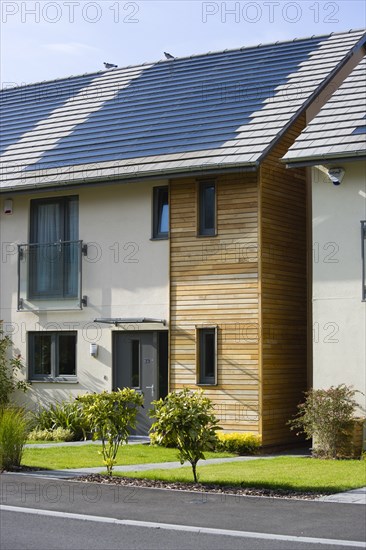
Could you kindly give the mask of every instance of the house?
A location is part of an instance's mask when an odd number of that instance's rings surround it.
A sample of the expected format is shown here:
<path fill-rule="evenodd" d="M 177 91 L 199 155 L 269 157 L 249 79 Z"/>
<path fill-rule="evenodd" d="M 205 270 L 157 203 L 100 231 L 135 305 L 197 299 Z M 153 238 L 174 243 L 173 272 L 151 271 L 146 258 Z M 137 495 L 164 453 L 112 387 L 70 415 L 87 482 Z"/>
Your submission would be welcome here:
<path fill-rule="evenodd" d="M 312 312 L 313 342 L 313 386 L 318 389 L 345 383 L 360 392 L 356 396 L 361 408 L 366 409 L 366 186 L 366 59 L 358 65 L 296 140 L 284 157 L 288 168 L 303 166 L 311 166 L 312 212 L 312 263 Z"/>
<path fill-rule="evenodd" d="M 150 421 L 147 414 L 151 401 L 181 387 L 202 387 L 213 401 L 224 430 L 261 433 L 264 446 L 287 444 L 295 439 L 286 425 L 307 386 L 307 199 L 306 168 L 287 169 L 281 159 L 311 119 L 364 56 L 366 37 L 363 30 L 329 35 L 176 59 L 19 87 L 2 92 L 1 193 L 1 316 L 18 352 L 22 354 L 33 389 L 25 397 L 33 402 L 58 400 L 86 392 L 129 386 L 145 393 L 145 408 L 139 419 L 139 433 L 147 433 Z"/>

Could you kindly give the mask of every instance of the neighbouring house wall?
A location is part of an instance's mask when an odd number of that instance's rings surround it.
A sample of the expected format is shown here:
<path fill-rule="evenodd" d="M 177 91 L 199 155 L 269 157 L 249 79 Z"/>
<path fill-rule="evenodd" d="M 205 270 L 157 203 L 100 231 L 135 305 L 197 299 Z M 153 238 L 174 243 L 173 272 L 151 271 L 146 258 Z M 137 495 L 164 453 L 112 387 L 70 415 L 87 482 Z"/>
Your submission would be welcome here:
<path fill-rule="evenodd" d="M 287 150 L 304 126 L 305 118 L 301 117 L 268 156 L 261 166 L 260 175 L 260 249 L 261 253 L 260 278 L 261 313 L 261 330 L 260 335 L 262 372 L 262 429 L 264 445 L 275 445 L 298 440 L 294 433 L 290 431 L 287 422 L 296 412 L 297 404 L 303 399 L 303 393 L 307 388 L 307 293 L 306 214 L 306 176 L 305 169 L 287 169 L 279 160 Z"/>
<path fill-rule="evenodd" d="M 131 318 L 144 317 L 168 320 L 169 313 L 168 258 L 168 240 L 151 241 L 152 213 L 152 187 L 159 185 L 167 185 L 166 181 L 150 183 L 134 183 L 83 187 L 55 192 L 44 191 L 31 194 L 8 195 L 3 199 L 13 197 L 13 215 L 4 215 L 1 207 L 1 301 L 0 319 L 4 320 L 4 329 L 13 336 L 15 350 L 27 361 L 27 332 L 42 330 L 77 330 L 77 383 L 58 383 L 34 382 L 31 390 L 25 395 L 28 401 L 42 401 L 68 398 L 84 391 L 95 391 L 110 390 L 112 386 L 112 330 L 132 330 L 157 328 L 149 325 L 137 326 L 130 324 L 117 329 L 111 325 L 96 325 L 92 320 L 103 317 L 116 317 Z M 88 256 L 83 258 L 82 294 L 88 297 L 88 305 L 81 310 L 34 312 L 17 312 L 17 260 L 16 243 L 29 243 L 29 215 L 31 199 L 68 195 L 79 195 L 79 238 L 88 244 Z M 90 342 L 96 342 L 99 346 L 98 358 L 91 357 L 89 351 Z"/>
<path fill-rule="evenodd" d="M 258 329 L 259 323 L 258 298 L 258 206 L 257 177 L 254 172 L 214 177 L 217 185 L 217 237 L 197 237 L 197 181 L 188 178 L 171 181 L 170 194 L 171 227 L 170 236 L 170 297 L 171 303 L 170 320 L 170 390 L 186 387 L 196 388 L 196 328 L 218 326 L 218 378 L 216 386 L 204 386 L 205 394 L 213 400 L 222 427 L 226 430 L 259 432 L 259 385 Z"/>
<path fill-rule="evenodd" d="M 313 378 L 314 388 L 326 388 L 344 383 L 366 394 L 366 302 L 362 302 L 361 284 L 362 276 L 360 220 L 366 220 L 366 171 L 364 162 L 340 163 L 346 172 L 342 183 L 338 186 L 333 185 L 325 173 L 315 167 L 312 172 L 313 246 Z M 356 399 L 365 408 L 365 396 L 359 393 Z"/>

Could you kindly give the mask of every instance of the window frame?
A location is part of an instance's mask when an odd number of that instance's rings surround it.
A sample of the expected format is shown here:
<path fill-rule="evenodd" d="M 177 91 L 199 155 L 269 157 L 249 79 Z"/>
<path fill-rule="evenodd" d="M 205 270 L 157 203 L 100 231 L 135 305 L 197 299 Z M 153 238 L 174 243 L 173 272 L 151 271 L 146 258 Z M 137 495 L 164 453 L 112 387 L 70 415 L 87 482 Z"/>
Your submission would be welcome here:
<path fill-rule="evenodd" d="M 361 223 L 361 251 L 362 271 L 362 301 L 366 302 L 366 220 L 362 220 Z"/>
<path fill-rule="evenodd" d="M 39 209 L 42 205 L 53 204 L 58 204 L 61 212 L 60 221 L 60 246 L 63 254 L 65 254 L 63 247 L 66 242 L 69 247 L 69 253 L 73 251 L 73 245 L 75 245 L 74 255 L 78 253 L 79 233 L 79 195 L 66 195 L 60 196 L 43 198 L 31 199 L 30 204 L 29 229 L 29 251 L 34 247 L 35 252 L 37 246 L 47 245 L 53 243 L 44 243 L 36 238 L 39 226 Z M 28 285 L 27 296 L 30 301 L 41 300 L 53 301 L 72 300 L 78 297 L 80 284 L 79 281 L 81 266 L 80 259 L 77 255 L 76 271 L 72 276 L 67 266 L 67 258 L 63 258 L 61 268 L 60 277 L 58 281 L 59 286 L 57 291 L 48 289 L 44 291 L 38 289 L 38 269 L 37 265 L 38 259 L 29 264 L 28 273 Z M 72 203 L 76 203 L 77 207 L 76 228 L 76 238 L 72 238 L 70 230 L 71 206 Z M 70 293 L 68 287 L 73 275 L 76 277 L 76 293 Z"/>
<path fill-rule="evenodd" d="M 153 187 L 153 196 L 152 229 L 152 240 L 163 240 L 169 238 L 169 189 L 168 185 L 164 186 L 159 186 Z M 167 204 L 168 208 L 168 231 L 160 231 L 159 228 L 161 224 L 161 216 L 163 211 L 162 204 Z M 163 202 L 163 197 L 166 193 L 167 202 Z"/>
<path fill-rule="evenodd" d="M 218 339 L 218 326 L 201 326 L 196 328 L 196 381 L 197 385 L 202 386 L 217 386 L 217 361 Z M 214 334 L 214 375 L 209 377 L 202 370 L 205 362 L 207 350 L 204 347 L 204 336 L 208 334 Z"/>
<path fill-rule="evenodd" d="M 34 382 L 77 382 L 77 331 L 28 331 L 28 380 Z M 43 336 L 48 334 L 51 338 L 51 341 L 50 374 L 35 374 L 35 341 L 37 336 Z M 75 374 L 59 374 L 60 364 L 60 345 L 59 336 L 68 336 L 66 335 L 75 337 L 75 346 L 74 350 L 75 358 Z"/>
<path fill-rule="evenodd" d="M 216 181 L 212 180 L 204 180 L 198 182 L 197 195 L 197 236 L 202 237 L 211 237 L 217 235 L 217 186 Z M 214 210 L 213 214 L 214 222 L 213 227 L 206 227 L 205 223 L 204 202 L 204 196 L 205 192 L 209 187 L 213 187 L 214 191 L 214 204 L 213 206 Z"/>

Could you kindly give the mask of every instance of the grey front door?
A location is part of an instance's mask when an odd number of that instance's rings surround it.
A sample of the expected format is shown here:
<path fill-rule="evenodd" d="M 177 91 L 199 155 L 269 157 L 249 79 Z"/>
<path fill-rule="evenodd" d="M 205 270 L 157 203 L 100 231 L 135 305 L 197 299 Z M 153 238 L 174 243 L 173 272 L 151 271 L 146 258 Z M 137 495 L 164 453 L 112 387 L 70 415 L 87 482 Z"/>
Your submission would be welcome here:
<path fill-rule="evenodd" d="M 156 332 L 148 332 L 135 331 L 131 332 L 115 332 L 113 336 L 114 340 L 113 345 L 114 360 L 113 361 L 114 378 L 113 385 L 114 389 L 126 387 L 130 387 L 143 394 L 144 398 L 144 408 L 140 409 L 137 418 L 137 426 L 136 430 L 132 432 L 138 435 L 148 435 L 149 430 L 153 421 L 148 414 L 152 401 L 158 398 L 158 363 L 157 359 L 158 337 Z"/>

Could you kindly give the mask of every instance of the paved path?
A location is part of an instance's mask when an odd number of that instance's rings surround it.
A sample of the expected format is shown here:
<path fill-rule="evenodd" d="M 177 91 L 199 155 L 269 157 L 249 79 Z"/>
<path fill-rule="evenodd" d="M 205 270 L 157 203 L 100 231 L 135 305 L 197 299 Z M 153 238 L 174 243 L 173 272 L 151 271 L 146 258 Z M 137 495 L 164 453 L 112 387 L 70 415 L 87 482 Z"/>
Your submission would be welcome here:
<path fill-rule="evenodd" d="M 320 498 L 319 500 L 327 502 L 341 503 L 354 504 L 361 504 L 366 505 L 366 487 L 359 488 L 349 491 L 342 493 L 335 494 Z"/>

